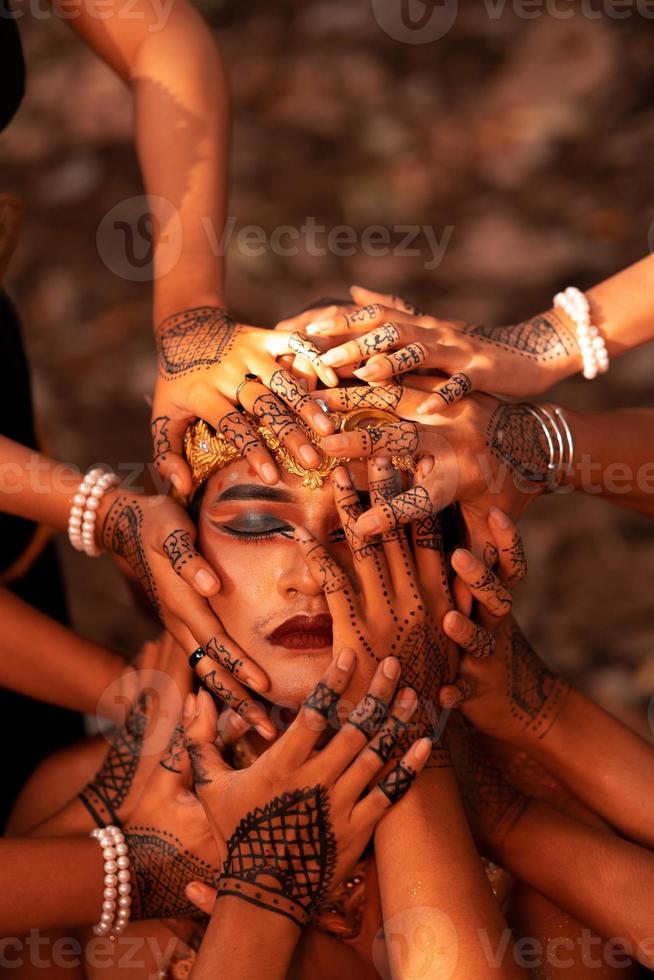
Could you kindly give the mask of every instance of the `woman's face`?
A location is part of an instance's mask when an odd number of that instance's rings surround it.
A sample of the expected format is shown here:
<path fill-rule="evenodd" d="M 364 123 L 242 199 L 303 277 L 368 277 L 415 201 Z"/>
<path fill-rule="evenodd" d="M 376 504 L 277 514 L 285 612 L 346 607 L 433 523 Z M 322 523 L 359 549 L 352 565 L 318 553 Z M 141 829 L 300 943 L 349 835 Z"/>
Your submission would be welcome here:
<path fill-rule="evenodd" d="M 221 592 L 210 601 L 230 637 L 268 674 L 270 685 L 264 696 L 279 704 L 298 707 L 322 675 L 332 657 L 332 624 L 324 594 L 312 577 L 292 534 L 297 526 L 305 526 L 330 552 L 340 565 L 352 573 L 352 560 L 337 513 L 329 480 L 317 491 L 303 487 L 299 478 L 285 473 L 274 487 L 263 484 L 244 461 L 236 461 L 213 475 L 206 486 L 199 515 L 199 548 L 221 577 Z M 357 490 L 367 489 L 365 465 L 358 463 L 349 465 Z"/>

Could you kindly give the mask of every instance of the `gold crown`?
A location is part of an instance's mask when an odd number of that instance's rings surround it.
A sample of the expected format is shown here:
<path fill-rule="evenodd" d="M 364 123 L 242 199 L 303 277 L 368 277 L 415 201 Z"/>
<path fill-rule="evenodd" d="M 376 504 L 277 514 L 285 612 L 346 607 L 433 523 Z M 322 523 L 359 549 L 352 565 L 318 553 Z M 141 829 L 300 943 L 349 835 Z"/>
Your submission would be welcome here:
<path fill-rule="evenodd" d="M 203 420 L 198 420 L 187 428 L 184 440 L 184 453 L 191 470 L 193 482 L 196 488 L 203 484 L 218 470 L 241 457 L 239 450 L 225 435 L 216 431 Z M 269 427 L 262 425 L 260 419 L 244 412 L 243 417 L 286 471 L 301 478 L 303 486 L 313 489 L 321 487 L 328 476 L 338 465 L 350 461 L 350 457 L 336 457 L 328 455 L 321 449 L 318 436 L 300 419 L 296 419 L 320 455 L 320 464 L 314 469 L 305 468 L 294 459 Z M 350 431 L 372 428 L 399 421 L 399 416 L 388 410 L 363 408 L 344 413 L 329 413 L 337 431 Z M 398 469 L 410 472 L 415 470 L 413 456 L 392 456 L 392 463 Z"/>

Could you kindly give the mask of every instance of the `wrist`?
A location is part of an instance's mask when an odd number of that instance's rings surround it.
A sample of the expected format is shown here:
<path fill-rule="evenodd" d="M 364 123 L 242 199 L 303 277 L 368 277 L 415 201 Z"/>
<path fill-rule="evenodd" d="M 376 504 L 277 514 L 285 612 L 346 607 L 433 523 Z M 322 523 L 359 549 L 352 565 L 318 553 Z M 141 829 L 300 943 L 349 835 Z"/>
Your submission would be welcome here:
<path fill-rule="evenodd" d="M 577 325 L 570 315 L 560 307 L 553 307 L 544 314 L 545 318 L 554 323 L 561 340 L 561 345 L 567 351 L 567 356 L 560 358 L 554 358 L 546 362 L 544 366 L 551 378 L 553 384 L 575 375 L 583 370 L 583 360 L 577 337 Z"/>
<path fill-rule="evenodd" d="M 108 547 L 103 540 L 103 530 L 105 521 L 112 507 L 122 492 L 120 486 L 112 488 L 105 492 L 98 507 L 95 528 L 95 537 L 96 545 L 102 549 Z"/>

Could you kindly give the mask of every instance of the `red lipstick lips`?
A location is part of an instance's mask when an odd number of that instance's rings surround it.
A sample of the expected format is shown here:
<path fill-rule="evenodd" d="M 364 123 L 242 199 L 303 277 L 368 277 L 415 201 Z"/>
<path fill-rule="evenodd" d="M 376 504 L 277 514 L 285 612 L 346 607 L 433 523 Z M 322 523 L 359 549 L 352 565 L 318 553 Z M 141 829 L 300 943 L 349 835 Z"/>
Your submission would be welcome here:
<path fill-rule="evenodd" d="M 288 649 L 304 650 L 331 647 L 333 642 L 332 625 L 332 617 L 328 614 L 322 614 L 315 616 L 304 616 L 300 615 L 290 618 L 279 626 L 269 635 L 268 640 L 272 645 L 278 646 Z"/>

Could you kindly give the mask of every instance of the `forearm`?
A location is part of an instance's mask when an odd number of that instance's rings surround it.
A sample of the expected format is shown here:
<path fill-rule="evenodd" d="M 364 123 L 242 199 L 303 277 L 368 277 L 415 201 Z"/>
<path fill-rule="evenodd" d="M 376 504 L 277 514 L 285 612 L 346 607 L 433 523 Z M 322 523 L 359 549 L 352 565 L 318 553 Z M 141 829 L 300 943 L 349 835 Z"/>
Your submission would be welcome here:
<path fill-rule="evenodd" d="M 64 531 L 67 526 L 72 499 L 81 481 L 82 477 L 78 469 L 68 464 L 58 463 L 39 453 L 0 435 L 0 508 L 5 512 L 50 526 L 59 531 Z"/>
<path fill-rule="evenodd" d="M 220 304 L 223 296 L 224 232 L 227 191 L 229 120 L 227 81 L 220 52 L 204 21 L 190 4 L 176 4 L 163 31 L 151 35 L 140 47 L 130 67 L 129 81 L 134 97 L 135 141 L 147 194 L 171 203 L 160 212 L 152 207 L 161 225 L 154 243 L 154 323 L 187 307 Z"/>
<path fill-rule="evenodd" d="M 407 945 L 421 928 L 435 937 L 429 947 L 438 951 L 440 967 L 446 975 L 448 965 L 459 964 L 454 975 L 459 980 L 476 980 L 480 977 L 515 978 L 524 976 L 509 953 L 501 965 L 494 969 L 488 961 L 487 950 L 499 948 L 506 923 L 488 882 L 470 832 L 452 769 L 432 769 L 423 774 L 409 796 L 390 811 L 379 824 L 375 833 L 375 851 L 379 877 L 383 916 L 387 923 L 395 917 L 399 928 L 387 932 L 387 948 L 393 980 L 408 977 L 407 969 L 414 953 Z"/>
<path fill-rule="evenodd" d="M 104 868 L 101 849 L 96 841 L 86 837 L 55 837 L 44 839 L 0 839 L 0 865 L 2 869 L 3 886 L 0 896 L 0 929 L 5 936 L 13 934 L 20 935 L 34 928 L 45 929 L 91 925 L 99 920 L 102 909 L 104 878 Z"/>
<path fill-rule="evenodd" d="M 0 684 L 10 689 L 47 702 L 87 713 L 95 713 L 101 694 L 128 669 L 123 659 L 110 651 L 83 638 L 32 607 L 5 589 L 0 588 L 0 617 L 3 627 L 0 637 Z"/>
<path fill-rule="evenodd" d="M 651 907 L 654 900 L 654 857 L 650 852 L 600 829 L 583 824 L 543 803 L 532 801 L 510 833 L 494 846 L 494 857 L 505 869 L 606 938 L 621 937 L 633 946 L 630 954 L 651 968 L 654 963 L 654 946 L 652 939 Z"/>
<path fill-rule="evenodd" d="M 637 735 L 575 690 L 571 690 L 556 721 L 541 739 L 526 733 L 520 747 L 539 761 L 579 799 L 626 836 L 648 847 L 654 848 L 654 822 L 652 818 L 652 798 L 654 783 L 654 749 Z"/>
<path fill-rule="evenodd" d="M 654 256 L 648 255 L 639 261 L 586 291 L 593 321 L 600 329 L 605 339 L 610 356 L 615 357 L 628 350 L 654 339 Z"/>
<path fill-rule="evenodd" d="M 240 980 L 244 977 L 256 976 L 261 980 L 283 980 L 286 976 L 300 933 L 299 927 L 286 916 L 265 910 L 235 897 L 225 895 L 217 901 L 198 953 L 192 973 L 193 980 Z"/>
<path fill-rule="evenodd" d="M 565 415 L 571 429 L 574 445 L 574 463 L 568 483 L 575 490 L 606 498 L 619 505 L 654 515 L 654 409 L 630 409 L 593 413 L 575 412 L 565 409 Z"/>

